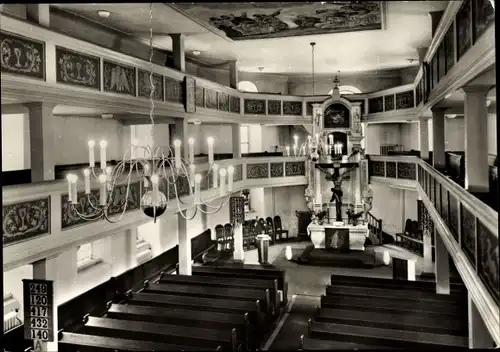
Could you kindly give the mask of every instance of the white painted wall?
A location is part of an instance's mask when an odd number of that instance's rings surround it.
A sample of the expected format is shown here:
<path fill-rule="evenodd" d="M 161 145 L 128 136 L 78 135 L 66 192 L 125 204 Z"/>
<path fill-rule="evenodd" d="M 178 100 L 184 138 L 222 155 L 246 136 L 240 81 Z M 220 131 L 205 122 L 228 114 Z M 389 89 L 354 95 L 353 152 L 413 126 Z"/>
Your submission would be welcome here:
<path fill-rule="evenodd" d="M 1 114 L 2 142 L 2 171 L 9 171 L 29 169 L 31 168 L 30 146 L 29 131 L 29 114 Z"/>
<path fill-rule="evenodd" d="M 380 145 L 389 144 L 401 144 L 400 124 L 384 123 L 380 124 L 368 124 L 366 131 L 366 137 L 368 145 L 366 147 L 366 154 L 379 155 L 380 153 Z"/>
<path fill-rule="evenodd" d="M 402 123 L 398 126 L 400 126 L 400 143 L 403 147 L 405 151 L 415 150 L 419 150 L 419 123 Z"/>

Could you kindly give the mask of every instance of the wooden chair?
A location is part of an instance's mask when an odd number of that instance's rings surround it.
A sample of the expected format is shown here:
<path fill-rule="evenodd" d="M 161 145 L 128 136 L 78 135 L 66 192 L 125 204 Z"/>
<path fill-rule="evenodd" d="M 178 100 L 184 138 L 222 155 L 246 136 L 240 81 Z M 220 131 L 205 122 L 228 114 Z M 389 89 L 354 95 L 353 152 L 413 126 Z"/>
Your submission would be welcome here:
<path fill-rule="evenodd" d="M 283 235 L 285 235 L 287 240 L 288 240 L 289 236 L 289 231 L 282 228 L 282 224 L 281 219 L 279 215 L 276 215 L 274 218 L 274 227 L 275 235 L 277 239 L 283 240 Z"/>
<path fill-rule="evenodd" d="M 224 226 L 220 224 L 219 224 L 215 226 L 215 230 L 217 247 L 217 251 L 223 251 L 224 249 L 223 242 L 224 244 Z"/>
<path fill-rule="evenodd" d="M 271 240 L 274 244 L 276 241 L 276 234 L 273 221 L 271 217 L 268 217 L 265 219 L 266 223 L 266 232 L 270 237 L 271 235 Z"/>
<path fill-rule="evenodd" d="M 229 252 L 233 252 L 234 250 L 233 228 L 232 224 L 228 223 L 227 222 L 224 226 L 224 250 Z"/>

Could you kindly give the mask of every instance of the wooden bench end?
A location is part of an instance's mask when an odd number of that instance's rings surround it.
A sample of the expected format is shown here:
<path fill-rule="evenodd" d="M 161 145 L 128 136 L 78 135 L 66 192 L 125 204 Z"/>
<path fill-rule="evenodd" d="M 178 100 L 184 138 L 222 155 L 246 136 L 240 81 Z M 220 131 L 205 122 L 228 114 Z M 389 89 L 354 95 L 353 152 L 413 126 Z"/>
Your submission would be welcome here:
<path fill-rule="evenodd" d="M 82 322 L 84 324 L 86 324 L 88 321 L 90 316 L 89 314 L 85 314 L 83 317 Z"/>

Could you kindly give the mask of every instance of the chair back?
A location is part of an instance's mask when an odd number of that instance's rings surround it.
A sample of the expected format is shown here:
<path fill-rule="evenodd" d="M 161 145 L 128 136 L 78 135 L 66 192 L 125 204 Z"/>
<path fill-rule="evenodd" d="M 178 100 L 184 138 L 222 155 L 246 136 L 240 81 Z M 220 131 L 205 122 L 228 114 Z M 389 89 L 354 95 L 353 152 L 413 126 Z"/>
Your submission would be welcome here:
<path fill-rule="evenodd" d="M 215 228 L 216 238 L 223 237 L 224 235 L 224 226 L 220 224 L 216 225 Z"/>
<path fill-rule="evenodd" d="M 232 236 L 233 234 L 233 228 L 232 224 L 228 223 L 226 223 L 223 228 L 224 228 L 225 237 L 226 236 Z"/>
<path fill-rule="evenodd" d="M 407 219 L 405 223 L 404 234 L 408 233 L 408 234 L 412 232 L 412 223 L 411 219 Z"/>
<path fill-rule="evenodd" d="M 248 221 L 246 220 L 245 220 L 242 225 L 243 226 L 242 230 L 243 232 L 243 236 L 246 236 L 250 234 L 250 225 Z"/>
<path fill-rule="evenodd" d="M 281 230 L 282 230 L 282 224 L 281 219 L 279 215 L 276 215 L 274 218 L 274 227 L 276 231 Z"/>
<path fill-rule="evenodd" d="M 258 236 L 258 234 L 262 234 L 266 229 L 265 230 L 265 225 L 264 221 L 260 221 L 259 219 L 259 221 L 255 223 L 255 232 Z"/>
<path fill-rule="evenodd" d="M 265 219 L 266 221 L 267 226 L 271 228 L 272 231 L 274 231 L 274 226 L 273 219 L 270 217 L 268 217 Z"/>

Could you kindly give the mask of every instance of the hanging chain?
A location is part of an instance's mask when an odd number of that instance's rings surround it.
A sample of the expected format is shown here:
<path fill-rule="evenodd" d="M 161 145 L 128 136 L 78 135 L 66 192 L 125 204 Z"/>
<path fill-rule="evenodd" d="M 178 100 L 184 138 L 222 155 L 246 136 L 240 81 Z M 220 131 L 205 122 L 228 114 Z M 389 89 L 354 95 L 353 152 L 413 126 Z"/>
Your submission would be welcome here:
<path fill-rule="evenodd" d="M 151 123 L 151 128 L 150 132 L 151 136 L 151 155 L 153 163 L 152 168 L 154 173 L 155 165 L 155 152 L 154 127 L 154 110 L 155 106 L 154 101 L 155 87 L 153 79 L 153 56 L 154 52 L 153 41 L 153 3 L 150 3 L 149 12 L 149 22 L 150 26 L 149 31 L 149 56 L 150 72 L 149 76 L 150 90 L 149 99 L 150 107 L 149 116 Z"/>
<path fill-rule="evenodd" d="M 314 48 L 316 43 L 315 42 L 311 42 L 310 44 L 312 47 L 312 95 L 315 95 L 315 57 Z"/>

